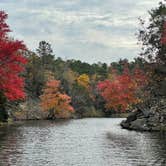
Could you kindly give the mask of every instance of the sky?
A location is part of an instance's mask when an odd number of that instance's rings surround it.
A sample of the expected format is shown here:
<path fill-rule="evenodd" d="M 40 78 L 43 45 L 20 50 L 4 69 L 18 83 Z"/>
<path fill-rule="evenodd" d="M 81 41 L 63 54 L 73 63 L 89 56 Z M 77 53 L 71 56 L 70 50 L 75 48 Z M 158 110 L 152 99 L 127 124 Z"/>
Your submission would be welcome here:
<path fill-rule="evenodd" d="M 148 16 L 147 11 L 157 6 L 160 0 L 0 0 L 0 10 L 4 10 L 9 16 L 7 23 L 9 24 L 13 32 L 10 35 L 17 39 L 25 41 L 24 42 L 30 50 L 35 51 L 38 46 L 40 41 L 44 40 L 50 43 L 53 49 L 55 56 L 65 59 L 75 59 L 90 63 L 105 62 L 109 64 L 111 62 L 126 58 L 132 61 L 134 57 L 137 57 L 140 51 L 140 47 L 137 43 L 136 33 L 138 32 L 139 26 L 138 18 L 141 17 L 147 20 Z"/>

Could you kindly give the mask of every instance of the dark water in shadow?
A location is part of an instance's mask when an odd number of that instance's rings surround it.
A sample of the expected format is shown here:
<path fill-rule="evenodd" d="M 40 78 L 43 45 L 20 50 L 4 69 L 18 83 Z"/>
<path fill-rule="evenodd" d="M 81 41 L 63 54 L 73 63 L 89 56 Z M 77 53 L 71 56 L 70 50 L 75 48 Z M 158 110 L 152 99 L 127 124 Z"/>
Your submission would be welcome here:
<path fill-rule="evenodd" d="M 97 119 L 84 119 L 64 121 L 33 121 L 25 122 L 21 125 L 17 125 L 13 126 L 0 128 L 0 166 L 166 166 L 166 135 L 159 133 L 143 133 L 132 131 L 128 131 L 120 128 L 119 124 L 122 119 Z"/>

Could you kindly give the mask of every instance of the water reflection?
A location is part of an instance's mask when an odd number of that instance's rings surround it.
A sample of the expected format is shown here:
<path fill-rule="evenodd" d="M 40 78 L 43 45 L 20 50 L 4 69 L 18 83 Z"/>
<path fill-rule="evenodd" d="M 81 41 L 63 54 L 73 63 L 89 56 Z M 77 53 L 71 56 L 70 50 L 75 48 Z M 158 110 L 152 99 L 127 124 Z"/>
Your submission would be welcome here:
<path fill-rule="evenodd" d="M 121 132 L 114 131 L 110 132 L 107 133 L 108 144 L 110 147 L 114 147 L 114 152 L 110 151 L 108 152 L 112 155 L 118 154 L 117 155 L 119 156 L 114 156 L 114 158 L 116 157 L 120 158 L 120 161 L 118 161 L 117 165 L 121 162 L 122 166 L 123 164 L 130 165 L 151 165 L 149 166 L 155 165 L 153 166 L 160 165 L 166 165 L 166 140 L 165 142 L 166 135 L 162 133 L 141 133 L 139 132 L 122 130 Z"/>
<path fill-rule="evenodd" d="M 166 135 L 159 133 L 143 133 L 132 131 L 122 130 L 119 125 L 118 125 L 122 119 L 102 119 L 84 119 L 64 121 L 35 121 L 25 122 L 22 124 L 0 128 L 0 165 L 5 166 L 44 166 L 55 166 L 53 165 L 62 166 L 111 166 L 136 166 L 140 165 L 151 166 L 162 166 L 166 165 Z"/>

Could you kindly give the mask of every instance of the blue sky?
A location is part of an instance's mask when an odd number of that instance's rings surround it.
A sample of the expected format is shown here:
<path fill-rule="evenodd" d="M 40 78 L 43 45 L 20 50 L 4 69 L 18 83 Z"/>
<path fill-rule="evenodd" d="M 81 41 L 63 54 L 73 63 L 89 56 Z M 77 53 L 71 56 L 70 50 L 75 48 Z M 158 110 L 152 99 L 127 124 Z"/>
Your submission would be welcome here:
<path fill-rule="evenodd" d="M 138 17 L 148 18 L 148 14 L 147 11 L 157 6 L 160 0 L 87 0 L 0 0 L 0 9 L 6 11 L 9 16 L 8 23 L 13 31 L 11 35 L 18 39 L 23 40 L 29 49 L 35 51 L 38 46 L 39 41 L 44 40 L 51 44 L 55 55 L 64 59 L 78 59 L 90 63 L 96 63 L 99 61 L 108 63 L 119 60 L 121 58 L 127 58 L 131 60 L 138 55 L 140 48 L 137 44 L 137 40 L 135 34 L 137 32 L 139 25 Z"/>

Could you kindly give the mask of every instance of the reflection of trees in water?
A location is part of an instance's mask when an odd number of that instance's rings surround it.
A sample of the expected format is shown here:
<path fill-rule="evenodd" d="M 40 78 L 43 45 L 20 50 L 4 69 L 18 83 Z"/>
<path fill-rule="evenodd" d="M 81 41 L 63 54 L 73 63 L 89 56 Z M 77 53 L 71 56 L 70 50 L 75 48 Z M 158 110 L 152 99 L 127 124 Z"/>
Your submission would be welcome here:
<path fill-rule="evenodd" d="M 52 121 L 47 120 L 43 121 L 33 121 L 21 122 L 21 124 L 1 127 L 0 130 L 0 166 L 17 164 L 17 163 L 21 164 L 25 158 L 30 157 L 30 153 L 33 155 L 34 152 L 33 149 L 39 148 L 42 143 L 47 143 L 48 139 L 52 137 L 52 128 L 54 128 L 60 130 L 64 127 L 68 125 L 70 122 L 70 120 L 56 120 Z"/>
<path fill-rule="evenodd" d="M 154 153 L 156 160 L 153 164 L 155 166 L 159 163 L 162 165 L 160 166 L 165 166 L 166 164 L 166 133 L 160 132 L 162 133 L 158 132 L 160 133 L 149 133 L 150 136 L 151 134 L 151 139 L 152 141 L 150 145 L 149 146 L 151 147 L 151 151 L 154 152 Z"/>
<path fill-rule="evenodd" d="M 5 126 L 0 128 L 0 165 L 11 165 L 11 163 L 17 163 L 15 162 L 19 160 L 19 153 L 20 145 L 18 141 L 18 135 L 21 136 L 21 134 L 18 127 L 12 126 Z"/>
<path fill-rule="evenodd" d="M 28 121 L 24 123 L 24 126 L 27 127 L 34 127 L 32 128 L 36 127 L 43 128 L 52 127 L 68 125 L 72 120 L 68 119 L 56 119 L 54 120 L 37 120 L 35 121 L 31 120 L 33 121 Z"/>
<path fill-rule="evenodd" d="M 133 159 L 142 161 L 144 163 L 150 164 L 155 166 L 158 165 L 166 165 L 166 133 L 147 133 L 149 132 L 144 133 L 131 131 L 123 131 L 120 133 L 108 132 L 107 135 L 108 145 L 114 149 L 111 149 L 119 152 L 119 155 L 121 155 L 125 158 L 126 156 L 127 160 L 129 159 Z"/>
<path fill-rule="evenodd" d="M 80 152 L 80 149 L 76 150 L 68 148 L 68 146 L 74 148 L 79 145 L 81 140 L 83 141 L 81 150 L 84 150 L 82 155 L 86 157 L 86 149 L 89 154 L 94 154 L 91 157 L 91 161 L 95 162 L 94 160 L 99 161 L 99 164 L 95 164 L 97 165 L 140 165 L 153 166 L 165 165 L 166 151 L 166 134 L 158 133 L 144 133 L 132 131 L 124 130 L 121 129 L 116 126 L 109 124 L 110 128 L 110 132 L 105 135 L 105 122 L 108 123 L 107 119 L 103 119 L 101 124 L 101 119 L 98 121 L 96 118 L 94 122 L 92 119 L 81 120 L 68 120 L 46 121 L 33 121 L 23 122 L 23 125 L 16 126 L 12 126 L 0 128 L 0 166 L 11 165 L 36 165 L 35 160 L 41 160 L 41 163 L 45 163 L 45 161 L 60 162 L 55 156 L 58 151 L 60 157 L 69 152 L 64 150 L 67 148 L 71 153 L 71 155 L 77 155 L 75 152 Z M 86 136 L 84 140 L 81 129 L 83 129 L 83 132 Z M 78 155 L 77 159 L 73 159 L 76 161 L 80 159 Z M 90 143 L 92 143 L 92 148 L 90 148 Z M 117 120 L 116 123 L 120 123 Z M 93 142 L 86 142 L 91 141 Z"/>

